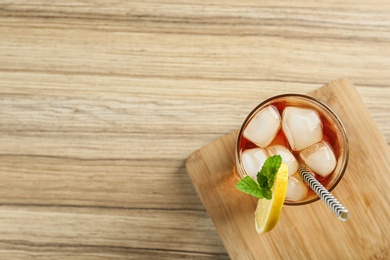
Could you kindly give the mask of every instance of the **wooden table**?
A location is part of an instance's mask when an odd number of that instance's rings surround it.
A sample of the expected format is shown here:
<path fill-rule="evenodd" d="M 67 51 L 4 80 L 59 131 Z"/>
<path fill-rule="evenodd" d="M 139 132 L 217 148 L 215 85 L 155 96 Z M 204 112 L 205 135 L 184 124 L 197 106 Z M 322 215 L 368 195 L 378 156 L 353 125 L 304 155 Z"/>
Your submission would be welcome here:
<path fill-rule="evenodd" d="M 273 95 L 289 92 L 307 93 L 337 78 L 347 78 L 353 81 L 388 144 L 390 140 L 390 6 L 388 1 L 280 1 L 165 1 L 105 1 L 83 0 L 77 1 L 0 1 L 0 258 L 81 259 L 229 259 L 226 251 L 194 188 L 185 168 L 185 160 L 194 151 L 238 128 L 249 111 L 262 100 Z"/>

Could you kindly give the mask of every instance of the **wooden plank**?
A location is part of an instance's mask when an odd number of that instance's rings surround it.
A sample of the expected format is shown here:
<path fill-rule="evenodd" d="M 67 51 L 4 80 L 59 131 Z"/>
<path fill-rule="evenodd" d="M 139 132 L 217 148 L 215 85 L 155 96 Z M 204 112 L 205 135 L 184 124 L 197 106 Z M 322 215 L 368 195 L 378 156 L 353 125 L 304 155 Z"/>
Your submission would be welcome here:
<path fill-rule="evenodd" d="M 205 257 L 226 255 L 224 249 L 220 242 L 212 224 L 205 211 L 148 209 L 133 209 L 92 207 L 36 206 L 20 205 L 10 206 L 0 205 L 0 227 L 1 231 L 0 244 L 0 255 L 5 258 L 4 254 L 12 252 L 33 255 L 43 253 L 53 253 L 57 247 L 59 255 L 67 253 L 72 254 L 83 251 L 90 254 L 94 251 L 97 255 L 106 254 L 112 250 L 114 255 L 135 252 L 139 255 L 141 251 L 153 258 L 153 254 L 159 255 L 174 255 L 178 258 L 183 255 L 196 255 Z M 17 226 L 18 232 L 14 231 Z"/>
<path fill-rule="evenodd" d="M 280 221 L 275 229 L 261 236 L 255 232 L 254 221 L 255 199 L 238 191 L 234 187 L 239 178 L 232 170 L 234 166 L 234 148 L 237 131 L 232 133 L 193 153 L 187 161 L 187 170 L 201 199 L 216 227 L 228 253 L 232 259 L 251 259 L 300 258 L 351 259 L 375 257 L 390 257 L 390 225 L 388 220 L 390 215 L 390 195 L 387 191 L 390 187 L 390 180 L 387 175 L 390 171 L 390 150 L 363 103 L 353 84 L 342 79 L 331 83 L 310 94 L 327 104 L 336 112 L 344 123 L 348 133 L 350 150 L 350 161 L 345 176 L 333 193 L 350 210 L 351 218 L 346 222 L 340 222 L 322 201 L 305 206 L 288 206 L 284 207 Z"/>
<path fill-rule="evenodd" d="M 114 75 L 119 77 L 177 79 L 220 80 L 305 82 L 320 84 L 341 76 L 356 79 L 359 84 L 388 86 L 387 68 L 390 63 L 388 15 L 384 8 L 388 6 L 388 2 L 347 4 L 343 3 L 274 3 L 258 2 L 236 3 L 230 6 L 225 3 L 215 4 L 193 3 L 185 4 L 175 3 L 121 2 L 122 8 L 98 4 L 93 1 L 70 1 L 67 5 L 59 4 L 51 5 L 51 1 L 42 1 L 33 5 L 20 2 L 16 4 L 4 5 L 0 12 L 0 28 L 0 34 L 8 36 L 0 38 L 0 46 L 7 51 L 0 61 L 0 67 L 5 71 L 73 75 L 83 75 L 95 77 Z"/>

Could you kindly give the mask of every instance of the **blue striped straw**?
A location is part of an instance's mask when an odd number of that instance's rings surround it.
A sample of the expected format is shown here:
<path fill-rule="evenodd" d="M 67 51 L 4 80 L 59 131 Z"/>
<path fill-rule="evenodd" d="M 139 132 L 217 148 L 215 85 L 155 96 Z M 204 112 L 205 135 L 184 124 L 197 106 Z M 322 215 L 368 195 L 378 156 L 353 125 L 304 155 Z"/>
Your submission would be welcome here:
<path fill-rule="evenodd" d="M 345 221 L 348 219 L 350 215 L 348 211 L 330 192 L 324 188 L 324 187 L 306 168 L 302 166 L 299 166 L 298 170 L 299 174 L 301 177 L 310 187 L 327 205 L 337 216 L 340 220 Z"/>

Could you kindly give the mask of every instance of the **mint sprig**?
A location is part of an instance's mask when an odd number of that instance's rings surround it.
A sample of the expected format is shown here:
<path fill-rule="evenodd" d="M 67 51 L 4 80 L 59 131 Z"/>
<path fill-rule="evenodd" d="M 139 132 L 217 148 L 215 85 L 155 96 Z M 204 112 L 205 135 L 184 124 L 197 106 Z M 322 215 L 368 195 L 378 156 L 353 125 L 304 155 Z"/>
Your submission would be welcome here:
<path fill-rule="evenodd" d="M 272 193 L 271 189 L 273 185 L 275 180 L 276 174 L 280 167 L 282 162 L 282 159 L 280 155 L 276 155 L 267 158 L 262 168 L 258 173 L 256 177 L 257 177 L 257 182 L 250 177 L 251 176 L 246 176 L 241 180 L 237 183 L 236 188 L 241 191 L 247 194 L 251 195 L 260 199 L 265 198 L 269 200 L 272 198 Z"/>

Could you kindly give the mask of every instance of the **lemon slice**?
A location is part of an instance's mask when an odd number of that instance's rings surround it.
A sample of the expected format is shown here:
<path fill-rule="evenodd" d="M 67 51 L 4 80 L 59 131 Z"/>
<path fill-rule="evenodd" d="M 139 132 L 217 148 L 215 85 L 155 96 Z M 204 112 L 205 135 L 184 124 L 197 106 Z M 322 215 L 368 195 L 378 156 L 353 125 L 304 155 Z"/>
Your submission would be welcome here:
<path fill-rule="evenodd" d="M 286 163 L 282 163 L 275 177 L 275 179 L 272 189 L 271 187 L 272 195 L 272 200 L 263 199 L 259 199 L 255 213 L 255 221 L 256 229 L 259 234 L 265 233 L 273 229 L 276 225 L 279 219 L 281 213 L 285 198 L 287 190 L 288 178 L 288 167 Z"/>

